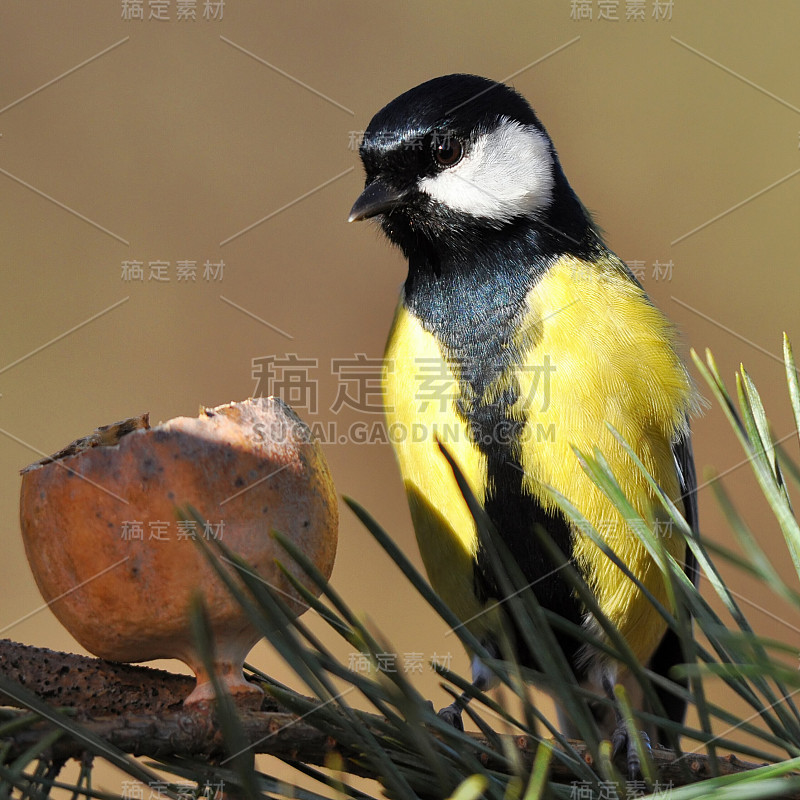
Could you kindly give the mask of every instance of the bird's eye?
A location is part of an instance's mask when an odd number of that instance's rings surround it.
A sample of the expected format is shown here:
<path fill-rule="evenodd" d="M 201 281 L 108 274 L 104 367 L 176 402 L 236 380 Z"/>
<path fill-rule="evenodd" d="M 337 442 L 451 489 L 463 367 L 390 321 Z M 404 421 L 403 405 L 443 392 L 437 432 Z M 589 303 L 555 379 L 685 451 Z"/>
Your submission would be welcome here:
<path fill-rule="evenodd" d="M 451 167 L 460 161 L 463 155 L 464 148 L 462 142 L 455 138 L 448 137 L 434 143 L 433 151 L 435 160 L 438 165 L 444 167 Z"/>

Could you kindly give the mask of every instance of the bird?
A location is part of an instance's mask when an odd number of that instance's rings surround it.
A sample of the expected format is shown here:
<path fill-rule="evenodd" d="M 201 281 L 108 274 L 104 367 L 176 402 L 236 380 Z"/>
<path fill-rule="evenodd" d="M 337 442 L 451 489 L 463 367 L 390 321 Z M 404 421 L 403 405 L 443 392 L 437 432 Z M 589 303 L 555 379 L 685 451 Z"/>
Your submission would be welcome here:
<path fill-rule="evenodd" d="M 625 639 L 639 663 L 664 676 L 683 659 L 679 639 L 644 593 L 560 508 L 553 489 L 576 508 L 647 591 L 669 608 L 665 581 L 653 557 L 581 465 L 580 453 L 602 452 L 629 501 L 653 530 L 672 530 L 660 500 L 611 429 L 620 433 L 694 531 L 697 527 L 696 481 L 689 423 L 698 406 L 697 392 L 682 360 L 677 329 L 653 303 L 626 264 L 606 246 L 601 231 L 568 182 L 552 140 L 528 101 L 510 85 L 473 75 L 450 74 L 427 81 L 399 95 L 374 115 L 363 135 L 359 150 L 366 182 L 349 215 L 349 222 L 373 218 L 409 264 L 385 351 L 382 376 L 384 411 L 405 488 L 420 554 L 432 587 L 491 655 L 501 656 L 502 634 L 488 604 L 504 596 L 447 456 L 451 458 L 540 606 L 604 639 L 596 620 L 542 546 L 536 531 L 541 529 L 579 571 L 601 611 Z M 578 683 L 613 700 L 612 687 L 631 678 L 623 665 L 565 633 L 557 639 Z M 637 752 L 618 707 L 612 715 L 597 710 L 598 724 L 636 772 Z M 663 536 L 664 546 L 696 582 L 696 564 L 683 536 Z M 657 690 L 669 719 L 683 721 L 687 701 L 673 692 Z M 475 687 L 486 688 L 492 680 L 478 657 L 471 662 Z M 522 665 L 536 667 L 536 654 L 517 642 L 515 656 Z M 439 712 L 459 727 L 461 707 L 456 703 Z M 570 734 L 571 720 L 559 712 L 561 728 Z M 667 733 L 656 728 L 658 743 L 667 744 Z"/>

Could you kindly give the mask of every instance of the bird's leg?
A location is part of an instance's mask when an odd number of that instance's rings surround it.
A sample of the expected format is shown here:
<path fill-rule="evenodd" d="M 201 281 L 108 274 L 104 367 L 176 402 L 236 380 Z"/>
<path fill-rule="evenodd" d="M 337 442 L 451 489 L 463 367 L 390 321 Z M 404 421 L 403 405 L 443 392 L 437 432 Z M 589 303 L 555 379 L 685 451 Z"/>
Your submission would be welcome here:
<path fill-rule="evenodd" d="M 462 716 L 462 712 L 470 700 L 470 696 L 463 692 L 459 697 L 455 699 L 452 703 L 444 707 L 437 712 L 437 716 L 457 730 L 464 731 Z"/>
<path fill-rule="evenodd" d="M 458 730 L 464 731 L 462 716 L 463 710 L 471 700 L 471 695 L 464 692 L 450 704 L 438 711 L 437 715 Z M 496 682 L 496 678 L 480 660 L 477 656 L 472 659 L 471 667 L 472 671 L 472 685 L 476 691 L 483 692 L 490 688 Z M 494 648 L 488 647 L 489 653 L 493 653 Z"/>
<path fill-rule="evenodd" d="M 616 726 L 611 737 L 612 751 L 612 758 L 616 758 L 624 750 L 626 754 L 626 762 L 629 779 L 635 779 L 641 776 L 641 764 L 636 743 L 630 733 L 614 693 L 612 682 L 607 678 L 603 678 L 603 689 L 613 704 L 616 721 Z M 646 731 L 640 729 L 639 734 L 645 750 L 648 754 L 652 753 L 650 738 Z"/>

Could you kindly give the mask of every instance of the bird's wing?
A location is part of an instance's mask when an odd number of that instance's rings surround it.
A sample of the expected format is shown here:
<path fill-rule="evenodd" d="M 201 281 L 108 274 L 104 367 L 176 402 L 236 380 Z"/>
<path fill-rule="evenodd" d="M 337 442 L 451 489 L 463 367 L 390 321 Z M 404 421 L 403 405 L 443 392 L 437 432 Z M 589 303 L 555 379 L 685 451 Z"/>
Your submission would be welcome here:
<path fill-rule="evenodd" d="M 673 453 L 679 478 L 684 517 L 693 532 L 698 532 L 697 482 L 692 450 L 691 436 L 687 422 L 685 430 L 673 446 Z M 649 666 L 655 673 L 668 677 L 671 670 L 675 665 L 683 663 L 684 659 L 679 637 L 673 629 L 669 627 L 649 662 Z M 654 687 L 663 705 L 668 717 L 672 720 L 682 722 L 685 716 L 686 706 L 685 701 L 660 687 Z M 696 560 L 690 548 L 687 547 L 684 564 L 685 571 L 696 587 L 699 581 L 699 572 Z M 656 734 L 659 743 L 665 746 L 670 746 L 669 738 L 662 729 L 658 729 Z M 684 688 L 688 685 L 686 679 L 675 681 Z"/>
<path fill-rule="evenodd" d="M 687 420 L 686 429 L 672 447 L 679 479 L 684 516 L 691 530 L 697 534 L 698 527 L 697 481 L 690 432 Z M 699 581 L 699 574 L 696 560 L 691 550 L 687 547 L 684 569 L 696 587 Z"/>

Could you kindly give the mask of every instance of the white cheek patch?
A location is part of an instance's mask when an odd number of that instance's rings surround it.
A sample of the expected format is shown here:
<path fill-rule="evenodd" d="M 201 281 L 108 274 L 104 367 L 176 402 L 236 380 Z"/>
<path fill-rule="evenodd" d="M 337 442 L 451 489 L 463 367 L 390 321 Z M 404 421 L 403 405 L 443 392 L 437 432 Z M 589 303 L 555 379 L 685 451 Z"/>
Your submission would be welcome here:
<path fill-rule="evenodd" d="M 481 136 L 471 144 L 468 152 L 458 164 L 435 175 L 421 180 L 419 188 L 436 201 L 453 210 L 497 221 L 506 221 L 521 215 L 531 215 L 550 204 L 553 190 L 553 162 L 548 139 L 538 129 L 504 118 L 497 129 Z"/>

